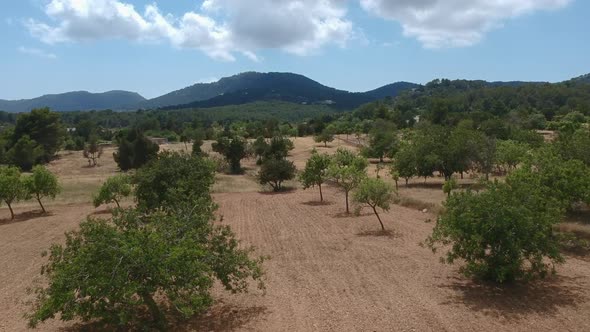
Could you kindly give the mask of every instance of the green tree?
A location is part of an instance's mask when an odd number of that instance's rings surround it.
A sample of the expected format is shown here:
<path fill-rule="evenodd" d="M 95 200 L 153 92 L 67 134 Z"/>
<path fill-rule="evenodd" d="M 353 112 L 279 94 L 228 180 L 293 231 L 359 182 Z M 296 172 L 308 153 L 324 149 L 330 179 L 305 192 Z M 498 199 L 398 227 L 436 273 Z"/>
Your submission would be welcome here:
<path fill-rule="evenodd" d="M 369 146 L 363 149 L 363 153 L 366 157 L 373 158 L 379 158 L 380 162 L 383 162 L 384 157 L 391 157 L 396 153 L 398 141 L 395 125 L 385 122 L 377 122 L 374 127 L 369 133 Z"/>
<path fill-rule="evenodd" d="M 562 262 L 558 242 L 553 233 L 553 226 L 560 222 L 563 211 L 556 200 L 543 194 L 540 178 L 532 175 L 529 182 L 520 182 L 516 185 L 495 182 L 488 185 L 487 189 L 479 194 L 469 191 L 452 195 L 447 200 L 444 211 L 439 218 L 431 236 L 427 240 L 427 244 L 435 251 L 439 245 L 449 248 L 445 256 L 445 262 L 450 263 L 460 259 L 466 263 L 460 270 L 467 276 L 496 281 L 500 283 L 546 275 L 550 267 L 546 262 L 557 263 Z"/>
<path fill-rule="evenodd" d="M 118 150 L 114 154 L 114 158 L 119 167 L 123 171 L 127 171 L 131 169 L 136 169 L 141 167 L 151 160 L 156 158 L 159 150 L 159 146 L 151 141 L 141 132 L 139 130 L 133 129 L 121 133 L 117 140 L 118 142 Z"/>
<path fill-rule="evenodd" d="M 98 160 L 102 155 L 103 151 L 103 147 L 99 144 L 98 139 L 94 134 L 89 138 L 88 142 L 85 146 L 83 151 L 83 155 L 88 161 L 89 166 L 97 166 Z"/>
<path fill-rule="evenodd" d="M 259 136 L 252 144 L 252 150 L 253 154 L 257 157 L 257 163 L 259 166 L 262 162 L 262 159 L 264 156 L 269 147 L 268 143 L 267 143 L 265 138 L 263 136 Z"/>
<path fill-rule="evenodd" d="M 52 112 L 47 108 L 40 109 L 34 109 L 29 113 L 23 113 L 18 116 L 13 136 L 15 143 L 25 135 L 30 137 L 30 139 L 38 143 L 42 148 L 43 153 L 40 160 L 46 162 L 50 161 L 62 146 L 65 136 L 65 132 L 60 119 L 60 113 Z"/>
<path fill-rule="evenodd" d="M 193 155 L 165 151 L 136 172 L 134 179 L 136 196 L 139 208 L 148 211 L 152 211 L 160 208 L 169 209 L 173 207 L 180 201 L 199 202 L 203 204 L 209 204 L 210 197 L 209 190 L 215 179 L 215 166 L 212 161 Z"/>
<path fill-rule="evenodd" d="M 504 166 L 508 170 L 514 170 L 525 158 L 529 150 L 527 145 L 510 140 L 506 140 L 504 141 L 498 141 L 497 144 L 496 156 L 496 160 L 498 164 Z"/>
<path fill-rule="evenodd" d="M 22 180 L 21 179 L 21 174 L 20 170 L 16 167 L 10 166 L 0 166 L 0 201 L 6 203 L 9 208 L 11 215 L 11 219 L 14 220 L 15 216 L 14 212 L 12 208 L 12 204 L 26 197 L 26 189 Z"/>
<path fill-rule="evenodd" d="M 230 165 L 230 170 L 232 174 L 240 174 L 242 171 L 241 164 L 241 160 L 247 156 L 246 146 L 246 142 L 241 138 L 235 137 L 233 138 L 221 137 L 212 145 L 213 151 L 217 152 L 224 156 Z"/>
<path fill-rule="evenodd" d="M 451 195 L 452 191 L 458 188 L 458 185 L 456 180 L 452 178 L 450 179 L 445 181 L 443 185 L 443 191 L 449 198 Z"/>
<path fill-rule="evenodd" d="M 349 205 L 349 195 L 352 190 L 356 188 L 367 175 L 366 171 L 368 166 L 368 162 L 367 159 L 357 155 L 349 150 L 340 147 L 333 156 L 333 161 L 330 166 L 328 173 L 333 180 L 345 193 L 346 207 L 346 213 L 350 214 Z"/>
<path fill-rule="evenodd" d="M 324 143 L 324 146 L 327 147 L 327 144 L 330 142 L 334 141 L 334 136 L 332 132 L 328 130 L 323 130 L 322 132 L 314 137 L 314 141 L 317 143 Z"/>
<path fill-rule="evenodd" d="M 131 177 L 124 175 L 117 175 L 109 178 L 103 184 L 97 193 L 93 198 L 93 202 L 95 207 L 99 207 L 100 205 L 113 203 L 114 202 L 117 206 L 117 208 L 121 208 L 120 203 L 124 198 L 128 197 L 132 194 L 133 190 L 131 183 Z"/>
<path fill-rule="evenodd" d="M 311 157 L 307 160 L 305 168 L 301 174 L 299 175 L 299 179 L 302 184 L 304 190 L 308 188 L 318 186 L 320 194 L 320 201 L 323 202 L 322 185 L 329 179 L 328 171 L 331 163 L 331 159 L 329 155 L 325 154 L 320 154 L 315 150 L 313 150 Z"/>
<path fill-rule="evenodd" d="M 398 172 L 400 177 L 404 178 L 407 187 L 409 179 L 417 175 L 416 162 L 416 156 L 414 151 L 412 145 L 407 142 L 403 142 L 395 156 L 393 164 L 393 168 Z"/>
<path fill-rule="evenodd" d="M 216 226 L 211 223 L 214 204 L 210 203 L 170 213 L 160 212 L 146 215 L 132 210 L 122 210 L 114 214 L 112 220 L 90 219 L 80 224 L 80 230 L 67 233 L 65 245 L 55 244 L 50 248 L 49 261 L 42 270 L 48 281 L 48 286 L 37 289 L 37 299 L 28 317 L 30 326 L 34 327 L 58 314 L 62 321 L 80 320 L 84 322 L 98 321 L 105 324 L 103 328 L 109 330 L 168 330 L 165 307 L 173 310 L 182 318 L 187 319 L 205 310 L 213 303 L 211 289 L 217 279 L 229 292 L 246 292 L 250 280 L 259 281 L 259 287 L 263 287 L 261 262 L 263 258 L 251 258 L 252 248 L 241 249 L 234 235 L 227 226 Z"/>
<path fill-rule="evenodd" d="M 26 190 L 28 196 L 33 196 L 39 204 L 43 213 L 47 213 L 41 199 L 47 197 L 54 199 L 62 191 L 58 181 L 58 178 L 45 167 L 37 164 L 32 170 L 32 174 L 24 179 L 24 183 Z"/>
<path fill-rule="evenodd" d="M 400 177 L 400 175 L 398 171 L 393 167 L 390 168 L 390 173 L 391 177 L 394 181 L 395 183 L 395 187 L 397 191 L 399 188 L 398 184 Z"/>
<path fill-rule="evenodd" d="M 42 159 L 44 154 L 43 149 L 37 142 L 33 140 L 28 136 L 24 135 L 17 141 L 7 153 L 8 157 L 12 164 L 18 166 L 24 171 L 28 171 L 32 169 L 34 165 L 38 163 L 40 159 Z"/>
<path fill-rule="evenodd" d="M 391 185 L 380 179 L 374 178 L 364 178 L 355 191 L 353 196 L 355 203 L 367 205 L 372 208 L 372 209 L 380 223 L 382 230 L 385 231 L 385 228 L 381 219 L 377 211 L 377 207 L 385 211 L 389 211 L 390 205 L 394 197 L 395 191 Z"/>
<path fill-rule="evenodd" d="M 282 182 L 290 180 L 294 178 L 296 169 L 294 163 L 283 158 L 280 159 L 271 158 L 263 160 L 258 176 L 259 183 L 263 185 L 270 185 L 275 192 L 282 191 Z"/>

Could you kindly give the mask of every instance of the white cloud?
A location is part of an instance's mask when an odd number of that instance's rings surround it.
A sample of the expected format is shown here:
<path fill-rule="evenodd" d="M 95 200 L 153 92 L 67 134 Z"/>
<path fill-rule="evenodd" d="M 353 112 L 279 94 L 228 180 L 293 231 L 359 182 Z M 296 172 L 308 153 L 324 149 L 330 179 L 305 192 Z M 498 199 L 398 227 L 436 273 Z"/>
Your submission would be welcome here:
<path fill-rule="evenodd" d="M 24 54 L 40 57 L 50 59 L 56 59 L 57 57 L 55 54 L 47 52 L 43 50 L 35 48 L 30 48 L 22 46 L 18 48 L 18 51 Z"/>
<path fill-rule="evenodd" d="M 48 44 L 118 38 L 141 42 L 152 41 L 166 41 L 179 48 L 197 49 L 214 58 L 229 61 L 235 60 L 235 54 L 240 54 L 255 61 L 259 61 L 256 51 L 260 49 L 279 49 L 299 55 L 311 54 L 327 44 L 344 45 L 352 36 L 352 23 L 346 19 L 346 0 L 259 0 L 255 2 L 240 0 L 204 0 L 199 12 L 188 12 L 179 17 L 163 14 L 155 4 L 147 6 L 141 14 L 133 5 L 117 0 L 50 0 L 45 7 L 45 12 L 54 23 L 49 24 L 31 19 L 25 22 L 31 34 Z"/>
<path fill-rule="evenodd" d="M 416 38 L 427 48 L 453 47 L 470 46 L 480 41 L 488 30 L 501 26 L 504 20 L 513 18 L 540 10 L 549 10 L 561 8 L 569 4 L 572 0 L 435 0 L 360 0 L 362 7 L 369 12 L 383 18 L 398 21 L 402 26 L 405 36 Z"/>

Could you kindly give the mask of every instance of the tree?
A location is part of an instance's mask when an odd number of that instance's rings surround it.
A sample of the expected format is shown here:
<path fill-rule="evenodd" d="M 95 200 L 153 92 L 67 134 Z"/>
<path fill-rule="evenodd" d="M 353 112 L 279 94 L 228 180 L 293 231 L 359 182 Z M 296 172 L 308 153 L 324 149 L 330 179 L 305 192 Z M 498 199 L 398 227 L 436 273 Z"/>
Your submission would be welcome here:
<path fill-rule="evenodd" d="M 283 182 L 294 178 L 296 169 L 294 163 L 283 158 L 281 159 L 270 158 L 263 160 L 258 176 L 259 183 L 263 185 L 269 184 L 275 192 L 281 191 Z"/>
<path fill-rule="evenodd" d="M 117 208 L 121 208 L 120 203 L 125 197 L 129 197 L 132 193 L 133 189 L 131 183 L 131 178 L 126 175 L 117 175 L 107 179 L 93 199 L 94 206 L 99 207 L 100 205 L 112 203 L 114 202 L 117 206 Z"/>
<path fill-rule="evenodd" d="M 328 173 L 334 181 L 345 193 L 346 207 L 346 213 L 350 214 L 349 205 L 349 193 L 358 186 L 365 177 L 367 177 L 366 170 L 368 166 L 368 160 L 355 154 L 349 150 L 341 148 L 339 148 L 333 157 L 333 161 L 330 166 Z"/>
<path fill-rule="evenodd" d="M 263 153 L 263 157 L 266 158 L 282 159 L 287 157 L 290 150 L 294 148 L 293 142 L 286 137 L 279 136 L 275 136 L 270 139 L 270 143 L 266 146 L 266 150 Z"/>
<path fill-rule="evenodd" d="M 50 161 L 61 147 L 65 137 L 65 132 L 60 119 L 60 114 L 55 112 L 51 112 L 49 108 L 42 108 L 40 109 L 34 109 L 29 113 L 23 113 L 19 115 L 14 130 L 14 142 L 26 135 L 32 140 L 36 142 L 41 146 L 43 153 L 39 161 L 47 162 Z"/>
<path fill-rule="evenodd" d="M 334 140 L 334 136 L 332 132 L 328 130 L 323 130 L 322 132 L 314 137 L 314 141 L 317 143 L 324 143 L 324 146 L 327 147 L 327 143 L 331 142 Z"/>
<path fill-rule="evenodd" d="M 103 151 L 103 147 L 99 144 L 98 139 L 95 135 L 91 136 L 90 137 L 88 142 L 85 146 L 83 152 L 83 156 L 88 159 L 88 162 L 89 166 L 97 166 L 97 162 L 98 160 L 102 155 Z"/>
<path fill-rule="evenodd" d="M 553 226 L 560 222 L 563 211 L 556 200 L 543 194 L 540 178 L 532 175 L 527 182 L 520 182 L 516 185 L 496 182 L 489 184 L 485 191 L 478 193 L 469 191 L 452 195 L 447 200 L 444 211 L 439 218 L 431 236 L 427 240 L 427 244 L 435 251 L 439 244 L 449 249 L 445 255 L 445 261 L 450 264 L 459 259 L 466 262 L 460 271 L 467 276 L 496 281 L 500 283 L 546 275 L 550 267 L 545 260 L 555 264 L 563 261 L 559 251 L 558 241 L 553 233 Z"/>
<path fill-rule="evenodd" d="M 24 179 L 24 184 L 27 192 L 27 196 L 32 195 L 36 199 L 40 206 L 43 213 L 47 213 L 43 205 L 41 199 L 47 197 L 54 199 L 62 191 L 58 181 L 57 177 L 45 167 L 40 165 L 38 165 L 33 168 L 32 174 Z"/>
<path fill-rule="evenodd" d="M 11 215 L 11 219 L 14 220 L 15 216 L 14 212 L 12 208 L 12 204 L 17 201 L 24 198 L 26 195 L 26 189 L 21 178 L 21 174 L 20 170 L 16 167 L 10 166 L 0 166 L 0 201 L 6 203 L 9 208 Z"/>
<path fill-rule="evenodd" d="M 12 164 L 17 166 L 23 170 L 28 171 L 32 169 L 34 165 L 38 163 L 41 158 L 42 160 L 44 153 L 43 148 L 39 145 L 27 135 L 24 135 L 17 141 L 7 153 L 8 157 Z"/>
<path fill-rule="evenodd" d="M 257 157 L 257 163 L 259 166 L 262 162 L 262 159 L 267 150 L 269 146 L 264 137 L 263 136 L 259 136 L 252 144 L 252 150 L 253 154 Z"/>
<path fill-rule="evenodd" d="M 141 210 L 152 211 L 160 208 L 169 209 L 173 207 L 180 201 L 198 202 L 205 204 L 210 199 L 209 190 L 215 179 L 215 166 L 212 161 L 193 155 L 165 151 L 158 155 L 158 158 L 153 160 L 137 171 L 134 177 L 135 189 L 138 206 Z"/>
<path fill-rule="evenodd" d="M 376 123 L 374 128 L 369 133 L 369 146 L 363 149 L 363 153 L 366 157 L 373 158 L 379 158 L 380 162 L 383 162 L 384 157 L 392 157 L 396 152 L 398 141 L 395 125 L 382 121 Z"/>
<path fill-rule="evenodd" d="M 80 224 L 80 230 L 67 233 L 65 245 L 54 244 L 49 251 L 49 261 L 42 270 L 48 281 L 48 286 L 37 289 L 37 299 L 28 317 L 30 326 L 34 327 L 58 314 L 62 321 L 80 320 L 84 322 L 97 321 L 103 323 L 106 330 L 168 330 L 165 307 L 173 310 L 182 318 L 187 319 L 205 310 L 213 303 L 211 289 L 217 279 L 229 292 L 246 292 L 250 280 L 259 281 L 259 287 L 263 287 L 261 265 L 263 258 L 250 258 L 253 248 L 242 249 L 229 227 L 212 225 L 213 203 L 195 205 L 192 209 L 179 209 L 174 213 L 158 212 L 146 215 L 134 210 L 122 210 L 114 214 L 112 220 L 90 219 Z"/>
<path fill-rule="evenodd" d="M 323 202 L 322 186 L 328 178 L 328 171 L 331 163 L 331 159 L 329 155 L 325 154 L 319 154 L 315 149 L 312 153 L 311 157 L 307 160 L 305 168 L 301 174 L 299 175 L 299 179 L 302 184 L 303 189 L 307 189 L 311 187 L 318 186 L 320 194 L 320 201 Z"/>
<path fill-rule="evenodd" d="M 217 152 L 223 155 L 226 159 L 230 165 L 230 170 L 232 174 L 240 174 L 242 171 L 241 164 L 241 160 L 247 156 L 246 149 L 246 142 L 241 138 L 236 137 L 232 138 L 222 137 L 212 145 L 213 151 Z"/>
<path fill-rule="evenodd" d="M 143 133 L 136 129 L 122 132 L 117 139 L 118 143 L 118 151 L 114 153 L 114 158 L 119 167 L 123 172 L 131 169 L 136 169 L 141 167 L 151 160 L 157 157 L 159 149 L 159 146 L 148 139 Z"/>
<path fill-rule="evenodd" d="M 407 187 L 409 179 L 417 175 L 416 164 L 416 156 L 411 145 L 407 142 L 403 142 L 395 156 L 393 164 L 393 168 L 398 172 L 400 177 L 404 178 Z"/>
<path fill-rule="evenodd" d="M 443 191 L 449 198 L 451 195 L 452 191 L 458 188 L 458 185 L 456 180 L 452 178 L 450 179 L 445 181 L 443 185 Z"/>
<path fill-rule="evenodd" d="M 400 177 L 400 175 L 398 171 L 393 167 L 390 168 L 390 173 L 391 177 L 394 181 L 395 183 L 395 187 L 397 191 L 399 188 L 398 184 Z"/>
<path fill-rule="evenodd" d="M 524 159 L 529 150 L 527 145 L 510 140 L 503 141 L 497 141 L 496 160 L 499 165 L 505 166 L 508 170 L 512 170 L 516 168 Z"/>
<path fill-rule="evenodd" d="M 383 231 L 385 231 L 385 228 L 381 219 L 377 211 L 377 207 L 389 212 L 390 204 L 394 197 L 395 191 L 393 187 L 381 179 L 373 178 L 365 178 L 358 186 L 353 195 L 355 202 L 367 205 L 372 208 L 373 211 L 377 217 Z"/>

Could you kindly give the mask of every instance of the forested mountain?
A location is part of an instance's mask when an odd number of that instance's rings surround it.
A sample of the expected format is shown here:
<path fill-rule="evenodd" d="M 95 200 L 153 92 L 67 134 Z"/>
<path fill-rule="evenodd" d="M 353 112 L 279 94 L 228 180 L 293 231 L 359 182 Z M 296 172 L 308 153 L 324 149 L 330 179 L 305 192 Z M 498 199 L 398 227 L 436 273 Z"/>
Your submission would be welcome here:
<path fill-rule="evenodd" d="M 11 112 L 26 112 L 36 108 L 48 107 L 56 111 L 96 110 L 109 109 L 126 109 L 132 107 L 145 100 L 145 98 L 138 94 L 133 92 L 123 91 L 111 91 L 103 93 L 92 93 L 84 91 L 78 91 L 59 94 L 46 95 L 36 98 L 10 101 L 6 100 L 0 100 L 0 110 Z"/>
<path fill-rule="evenodd" d="M 420 86 L 412 83 L 403 82 L 391 84 L 366 93 L 353 93 L 325 86 L 302 75 L 290 73 L 266 73 L 248 72 L 222 79 L 217 82 L 206 84 L 197 84 L 142 103 L 142 107 L 147 108 L 164 107 L 168 109 L 213 107 L 242 104 L 252 102 L 273 100 L 305 104 L 326 104 L 341 109 L 352 109 L 362 104 L 389 96 L 397 96 L 399 92 Z"/>

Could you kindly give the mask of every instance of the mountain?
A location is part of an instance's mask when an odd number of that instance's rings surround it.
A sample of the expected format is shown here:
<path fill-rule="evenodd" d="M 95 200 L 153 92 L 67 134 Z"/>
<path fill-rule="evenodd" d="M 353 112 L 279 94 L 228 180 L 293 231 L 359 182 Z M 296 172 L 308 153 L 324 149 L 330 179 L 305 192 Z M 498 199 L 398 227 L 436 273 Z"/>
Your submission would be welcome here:
<path fill-rule="evenodd" d="M 52 110 L 59 111 L 94 110 L 112 109 L 117 110 L 132 108 L 139 103 L 147 100 L 137 93 L 125 91 L 111 91 L 103 93 L 92 93 L 84 91 L 78 91 L 59 94 L 46 95 L 36 98 L 10 101 L 6 100 L 0 100 L 0 110 L 11 112 L 27 112 L 34 108 L 50 107 Z"/>
<path fill-rule="evenodd" d="M 204 108 L 273 100 L 303 104 L 325 104 L 340 109 L 353 109 L 365 103 L 391 96 L 397 96 L 401 91 L 417 87 L 418 85 L 405 82 L 391 84 L 378 89 L 363 93 L 356 93 L 340 90 L 323 85 L 302 75 L 290 73 L 265 73 L 249 72 L 222 79 L 218 82 L 207 84 L 197 84 L 142 103 L 144 108 L 154 108 L 161 107 L 167 109 L 190 108 Z"/>

